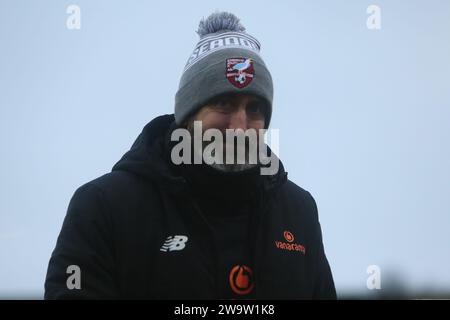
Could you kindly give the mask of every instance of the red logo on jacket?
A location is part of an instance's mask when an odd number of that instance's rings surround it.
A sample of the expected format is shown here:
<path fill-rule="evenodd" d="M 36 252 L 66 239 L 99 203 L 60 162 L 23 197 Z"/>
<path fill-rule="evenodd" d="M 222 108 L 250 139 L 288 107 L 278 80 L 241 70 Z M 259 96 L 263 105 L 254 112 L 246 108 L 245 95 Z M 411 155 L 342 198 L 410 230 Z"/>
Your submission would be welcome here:
<path fill-rule="evenodd" d="M 249 294 L 253 290 L 254 286 L 253 273 L 251 269 L 247 266 L 243 265 L 237 265 L 232 268 L 229 276 L 229 280 L 231 288 L 236 294 L 243 295 Z"/>

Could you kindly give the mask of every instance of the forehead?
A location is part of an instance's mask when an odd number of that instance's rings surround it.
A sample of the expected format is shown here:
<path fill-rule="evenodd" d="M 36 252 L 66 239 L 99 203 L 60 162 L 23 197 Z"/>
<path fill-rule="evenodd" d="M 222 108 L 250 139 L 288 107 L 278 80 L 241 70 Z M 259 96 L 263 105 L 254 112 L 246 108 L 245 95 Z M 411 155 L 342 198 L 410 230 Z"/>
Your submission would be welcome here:
<path fill-rule="evenodd" d="M 226 93 L 228 94 L 223 94 L 215 97 L 210 100 L 207 104 L 212 104 L 224 99 L 230 100 L 242 102 L 240 101 L 250 101 L 259 100 L 259 97 L 255 95 L 246 93 Z"/>

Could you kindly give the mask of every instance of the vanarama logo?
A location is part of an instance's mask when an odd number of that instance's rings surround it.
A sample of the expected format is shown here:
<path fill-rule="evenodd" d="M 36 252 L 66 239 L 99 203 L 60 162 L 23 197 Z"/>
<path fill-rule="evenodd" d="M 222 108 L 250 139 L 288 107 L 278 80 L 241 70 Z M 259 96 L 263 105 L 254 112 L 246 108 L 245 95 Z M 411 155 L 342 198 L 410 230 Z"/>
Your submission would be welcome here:
<path fill-rule="evenodd" d="M 294 251 L 300 252 L 304 255 L 306 254 L 306 250 L 304 246 L 300 244 L 294 242 L 295 239 L 293 234 L 289 231 L 284 231 L 283 235 L 285 240 L 288 242 L 279 241 L 275 241 L 275 244 L 277 248 L 281 250 Z"/>

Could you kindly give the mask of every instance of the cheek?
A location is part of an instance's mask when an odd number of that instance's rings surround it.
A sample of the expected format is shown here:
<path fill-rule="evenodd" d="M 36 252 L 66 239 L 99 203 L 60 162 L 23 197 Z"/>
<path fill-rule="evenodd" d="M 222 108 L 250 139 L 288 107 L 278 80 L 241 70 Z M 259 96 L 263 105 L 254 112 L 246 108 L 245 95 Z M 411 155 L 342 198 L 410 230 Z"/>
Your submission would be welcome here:
<path fill-rule="evenodd" d="M 228 122 L 228 117 L 227 115 L 212 111 L 213 112 L 209 112 L 203 116 L 201 120 L 202 120 L 203 130 L 206 130 L 212 128 L 222 130 L 226 129 Z"/>
<path fill-rule="evenodd" d="M 248 123 L 248 128 L 250 128 L 255 129 L 258 133 L 260 129 L 264 129 L 265 120 L 253 120 Z"/>

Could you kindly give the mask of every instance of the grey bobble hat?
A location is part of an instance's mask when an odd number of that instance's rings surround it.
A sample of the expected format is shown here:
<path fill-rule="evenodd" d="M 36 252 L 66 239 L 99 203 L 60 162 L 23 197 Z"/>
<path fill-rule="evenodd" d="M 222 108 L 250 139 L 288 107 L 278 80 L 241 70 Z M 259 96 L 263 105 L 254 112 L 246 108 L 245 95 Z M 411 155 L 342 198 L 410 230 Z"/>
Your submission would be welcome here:
<path fill-rule="evenodd" d="M 219 95 L 233 93 L 243 93 L 256 95 L 268 104 L 265 127 L 269 126 L 272 111 L 273 89 L 272 78 L 269 71 L 260 55 L 260 44 L 257 39 L 247 33 L 237 17 L 229 12 L 217 12 L 200 21 L 198 32 L 200 39 L 185 66 L 175 98 L 175 119 L 177 124 L 181 125 L 192 115 L 213 98 Z"/>

